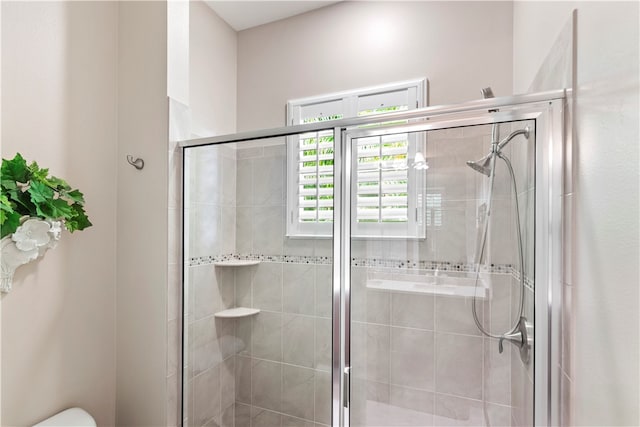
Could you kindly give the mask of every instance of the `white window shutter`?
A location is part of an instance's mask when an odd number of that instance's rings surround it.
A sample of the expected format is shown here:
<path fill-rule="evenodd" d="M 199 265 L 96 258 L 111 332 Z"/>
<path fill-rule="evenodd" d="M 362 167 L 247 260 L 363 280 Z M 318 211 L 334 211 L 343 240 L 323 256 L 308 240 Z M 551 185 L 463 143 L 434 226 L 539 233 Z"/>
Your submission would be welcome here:
<path fill-rule="evenodd" d="M 408 232 L 401 234 L 406 237 L 418 237 L 416 223 L 423 224 L 409 211 L 417 208 L 416 192 L 411 189 L 410 157 L 411 153 L 411 135 L 401 134 L 359 139 L 354 154 L 354 186 L 353 205 L 355 233 L 360 235 L 383 236 L 385 227 L 403 226 Z M 287 230 L 288 236 L 309 236 L 330 235 L 330 224 L 333 220 L 333 176 L 334 144 L 333 130 L 298 135 L 289 141 L 287 208 L 290 214 Z M 292 124 L 316 123 L 348 117 L 372 115 L 416 108 L 425 81 L 409 82 L 357 91 L 288 102 L 288 122 Z"/>

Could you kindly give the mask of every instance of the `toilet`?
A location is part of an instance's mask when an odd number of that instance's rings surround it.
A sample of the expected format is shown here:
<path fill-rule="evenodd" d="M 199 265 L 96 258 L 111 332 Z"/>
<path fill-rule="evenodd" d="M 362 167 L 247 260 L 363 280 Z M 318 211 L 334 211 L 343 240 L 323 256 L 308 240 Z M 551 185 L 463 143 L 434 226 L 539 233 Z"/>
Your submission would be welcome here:
<path fill-rule="evenodd" d="M 32 427 L 96 427 L 96 423 L 93 417 L 81 408 L 70 408 L 42 421 Z"/>

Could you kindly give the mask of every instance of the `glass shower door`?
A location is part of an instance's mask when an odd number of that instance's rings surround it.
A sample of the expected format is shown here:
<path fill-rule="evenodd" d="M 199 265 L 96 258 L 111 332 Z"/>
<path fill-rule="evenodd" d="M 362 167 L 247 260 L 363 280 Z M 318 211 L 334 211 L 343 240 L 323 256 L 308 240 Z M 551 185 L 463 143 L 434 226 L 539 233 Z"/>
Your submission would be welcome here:
<path fill-rule="evenodd" d="M 184 426 L 217 426 L 232 427 L 329 425 L 331 414 L 332 283 L 333 153 L 331 146 L 333 130 L 281 137 L 261 138 L 189 148 L 185 151 L 184 247 L 185 251 L 184 281 L 183 382 L 182 410 Z"/>
<path fill-rule="evenodd" d="M 504 340 L 500 352 L 500 338 L 514 329 L 522 315 L 533 333 L 535 149 L 535 120 L 500 123 L 496 137 L 503 147 L 493 146 L 495 158 L 485 158 L 492 150 L 492 124 L 418 131 L 411 128 L 355 130 L 348 132 L 351 158 L 350 215 L 350 403 L 347 412 L 352 426 L 529 425 L 533 424 L 533 362 L 520 358 L 520 347 Z M 516 184 L 514 188 L 506 158 L 512 165 Z M 520 314 L 520 293 L 523 292 L 523 310 Z M 520 248 L 524 259 L 521 269 Z M 495 159 L 495 174 L 491 171 Z"/>

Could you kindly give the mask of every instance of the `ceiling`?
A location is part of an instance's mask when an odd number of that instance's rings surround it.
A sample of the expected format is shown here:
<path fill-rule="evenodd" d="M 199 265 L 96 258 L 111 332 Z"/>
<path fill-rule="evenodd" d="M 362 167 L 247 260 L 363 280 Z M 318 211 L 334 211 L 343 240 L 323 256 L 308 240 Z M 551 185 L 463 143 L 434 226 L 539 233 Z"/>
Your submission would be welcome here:
<path fill-rule="evenodd" d="M 287 1 L 256 1 L 234 0 L 221 1 L 213 0 L 204 1 L 210 7 L 225 21 L 236 31 L 240 31 L 300 14 L 313 10 L 321 8 L 339 1 L 315 1 L 309 0 Z"/>

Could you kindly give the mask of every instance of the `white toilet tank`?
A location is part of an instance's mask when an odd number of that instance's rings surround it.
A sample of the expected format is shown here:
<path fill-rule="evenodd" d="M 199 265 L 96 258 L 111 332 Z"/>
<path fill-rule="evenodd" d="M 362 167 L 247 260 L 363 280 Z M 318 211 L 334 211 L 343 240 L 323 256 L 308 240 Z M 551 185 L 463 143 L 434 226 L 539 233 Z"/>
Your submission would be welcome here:
<path fill-rule="evenodd" d="M 78 408 L 70 408 L 42 421 L 34 426 L 32 427 L 96 427 L 96 423 L 92 416 L 82 409 Z"/>

